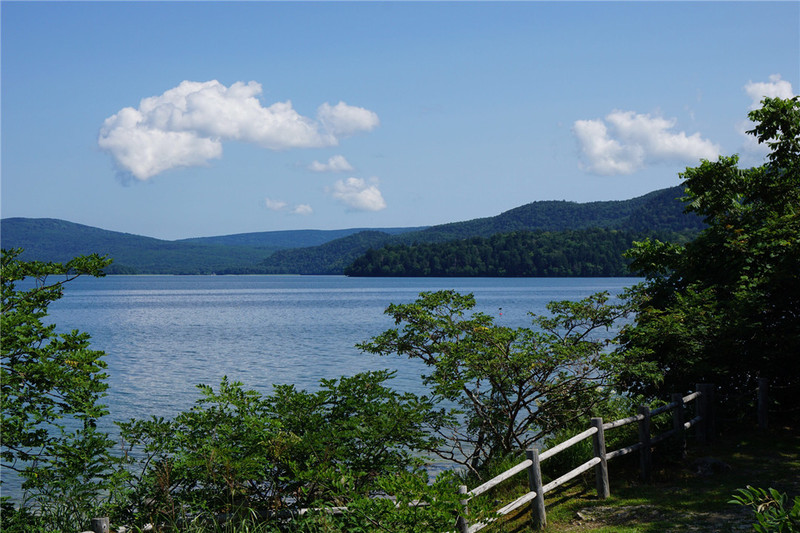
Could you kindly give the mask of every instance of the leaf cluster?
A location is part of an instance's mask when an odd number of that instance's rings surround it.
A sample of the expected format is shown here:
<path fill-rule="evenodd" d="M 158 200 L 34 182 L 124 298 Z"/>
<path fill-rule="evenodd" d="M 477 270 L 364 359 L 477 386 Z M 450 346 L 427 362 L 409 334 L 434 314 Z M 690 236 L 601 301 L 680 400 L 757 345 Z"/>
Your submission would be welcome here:
<path fill-rule="evenodd" d="M 795 497 L 791 504 L 786 493 L 782 493 L 773 488 L 766 489 L 749 486 L 739 490 L 733 496 L 729 503 L 737 504 L 751 507 L 755 514 L 757 522 L 753 527 L 757 533 L 794 533 L 800 531 L 800 497 Z"/>

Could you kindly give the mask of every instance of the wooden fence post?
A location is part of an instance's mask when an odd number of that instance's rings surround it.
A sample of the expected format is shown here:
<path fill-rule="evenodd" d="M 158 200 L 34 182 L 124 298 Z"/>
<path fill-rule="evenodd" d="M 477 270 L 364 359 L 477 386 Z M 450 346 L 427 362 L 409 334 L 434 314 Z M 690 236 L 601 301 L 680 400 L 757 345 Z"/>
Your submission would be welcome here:
<path fill-rule="evenodd" d="M 759 377 L 758 380 L 758 426 L 760 430 L 766 430 L 768 426 L 768 408 L 769 402 L 768 398 L 769 386 L 769 378 Z"/>
<path fill-rule="evenodd" d="M 532 463 L 528 470 L 529 478 L 529 490 L 536 493 L 531 505 L 532 517 L 532 524 L 534 529 L 544 529 L 546 526 L 546 514 L 544 502 L 543 486 L 539 458 L 539 452 L 537 448 L 526 450 L 526 458 L 532 461 Z"/>
<path fill-rule="evenodd" d="M 468 499 L 466 498 L 467 490 L 467 485 L 459 485 L 459 494 L 464 496 L 460 501 L 462 509 L 462 514 L 458 516 L 457 522 L 457 526 L 460 533 L 468 533 L 469 529 L 469 525 L 466 518 L 468 511 L 467 504 L 468 506 Z"/>
<path fill-rule="evenodd" d="M 640 464 L 642 480 L 647 481 L 650 479 L 650 475 L 652 462 L 651 451 L 650 424 L 650 411 L 649 407 L 645 405 L 640 405 L 638 411 L 638 415 L 643 415 L 643 419 L 639 421 L 639 438 L 641 446 L 640 453 Z"/>
<path fill-rule="evenodd" d="M 683 395 L 680 393 L 673 393 L 671 396 L 671 403 L 677 403 L 676 407 L 673 410 L 673 427 L 677 444 L 678 452 L 681 458 L 685 458 L 687 453 L 685 432 L 684 423 L 684 412 L 685 406 L 683 400 Z"/>
<path fill-rule="evenodd" d="M 91 529 L 93 533 L 109 533 L 110 529 L 110 519 L 107 517 L 100 518 L 91 518 Z"/>
<path fill-rule="evenodd" d="M 591 426 L 596 427 L 598 431 L 593 435 L 593 445 L 594 457 L 600 458 L 600 462 L 595 468 L 596 475 L 597 495 L 599 499 L 607 499 L 610 495 L 610 491 L 604 434 L 603 421 L 601 417 L 593 417 L 591 420 Z"/>

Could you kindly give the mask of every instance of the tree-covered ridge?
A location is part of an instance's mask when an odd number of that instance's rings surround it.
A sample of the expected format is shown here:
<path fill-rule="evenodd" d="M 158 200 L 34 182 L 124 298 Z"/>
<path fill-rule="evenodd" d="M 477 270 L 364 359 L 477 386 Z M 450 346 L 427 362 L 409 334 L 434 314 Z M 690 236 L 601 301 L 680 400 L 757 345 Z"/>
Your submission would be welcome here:
<path fill-rule="evenodd" d="M 429 242 L 439 242 L 476 236 L 489 237 L 498 233 L 541 230 L 556 231 L 601 228 L 640 231 L 700 231 L 703 227 L 702 219 L 696 215 L 684 212 L 684 206 L 679 199 L 683 194 L 681 187 L 677 186 L 652 192 L 643 196 L 621 201 L 603 201 L 584 203 L 561 201 L 537 201 L 509 210 L 496 216 L 434 226 L 420 231 L 407 233 L 393 237 L 392 242 L 414 243 Z"/>
<path fill-rule="evenodd" d="M 273 231 L 169 241 L 100 229 L 60 220 L 11 218 L 2 220 L 2 241 L 4 247 L 25 249 L 21 256 L 24 260 L 65 261 L 75 256 L 96 253 L 112 257 L 115 261 L 106 271 L 111 274 L 341 274 L 345 268 L 369 249 L 391 244 L 439 243 L 476 237 L 489 238 L 494 235 L 523 231 L 561 232 L 598 228 L 645 233 L 682 232 L 699 231 L 703 224 L 699 216 L 684 213 L 680 187 L 672 187 L 629 200 L 580 203 L 560 201 L 539 201 L 515 208 L 497 216 L 424 228 Z M 566 247 L 574 246 L 575 235 L 566 234 L 546 241 L 554 246 L 559 238 Z"/>
<path fill-rule="evenodd" d="M 629 200 L 580 204 L 572 202 L 534 202 L 493 217 L 429 227 L 424 230 L 392 235 L 377 233 L 359 234 L 315 248 L 282 251 L 275 254 L 250 272 L 269 273 L 345 273 L 350 275 L 409 276 L 539 276 L 627 275 L 626 261 L 620 256 L 634 240 L 657 234 L 663 240 L 682 242 L 697 233 L 704 226 L 701 218 L 684 210 L 681 187 L 672 187 Z M 499 245 L 508 253 L 498 257 L 517 261 L 515 265 L 486 269 L 486 259 L 467 268 L 457 262 L 447 273 L 446 262 L 434 268 L 433 259 L 428 270 L 419 261 L 448 250 L 460 256 L 478 257 L 474 251 L 456 251 L 465 246 L 474 246 L 461 241 L 478 237 L 485 240 L 492 238 L 497 242 L 509 239 L 500 235 L 534 232 L 540 235 L 534 242 L 514 240 L 521 248 L 512 251 L 510 242 Z M 535 269 L 529 265 L 526 273 L 508 273 L 525 271 L 526 260 L 515 260 L 530 253 L 529 246 L 545 246 L 536 254 L 555 257 Z M 580 257 L 586 257 L 592 263 L 579 267 Z M 371 247 L 371 259 L 358 258 Z M 425 244 L 434 245 L 414 252 L 413 247 Z M 365 265 L 376 260 L 381 263 L 374 268 Z M 589 229 L 604 229 L 605 233 L 594 233 Z M 387 246 L 387 254 L 377 250 Z M 498 258 L 488 258 L 490 263 L 496 263 Z M 599 237 L 600 244 L 592 242 Z M 554 249 L 564 247 L 561 253 Z M 608 253 L 617 254 L 609 259 Z M 594 274 L 580 272 L 603 272 Z M 347 255 L 337 255 L 338 251 Z"/>
<path fill-rule="evenodd" d="M 629 261 L 622 256 L 633 242 L 644 237 L 643 233 L 609 229 L 595 228 L 554 232 L 546 231 L 520 231 L 498 234 L 488 237 L 473 237 L 441 243 L 428 243 L 413 245 L 397 244 L 369 250 L 345 269 L 345 275 L 360 276 L 507 277 L 557 277 L 561 276 L 606 277 L 629 275 Z M 678 241 L 681 236 L 675 233 L 672 238 Z"/>

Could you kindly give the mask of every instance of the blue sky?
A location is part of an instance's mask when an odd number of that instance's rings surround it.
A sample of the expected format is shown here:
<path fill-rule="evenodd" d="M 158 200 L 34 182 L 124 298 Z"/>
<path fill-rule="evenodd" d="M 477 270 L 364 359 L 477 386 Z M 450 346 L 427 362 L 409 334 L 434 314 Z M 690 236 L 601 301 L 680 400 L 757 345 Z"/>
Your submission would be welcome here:
<path fill-rule="evenodd" d="M 678 173 L 706 158 L 739 153 L 747 166 L 761 163 L 765 155 L 744 136 L 747 113 L 761 96 L 791 96 L 800 88 L 800 3 L 796 2 L 239 2 L 2 2 L 2 217 L 50 217 L 120 231 L 168 239 L 290 229 L 421 226 L 490 216 L 536 200 L 588 201 L 626 199 L 680 183 Z"/>

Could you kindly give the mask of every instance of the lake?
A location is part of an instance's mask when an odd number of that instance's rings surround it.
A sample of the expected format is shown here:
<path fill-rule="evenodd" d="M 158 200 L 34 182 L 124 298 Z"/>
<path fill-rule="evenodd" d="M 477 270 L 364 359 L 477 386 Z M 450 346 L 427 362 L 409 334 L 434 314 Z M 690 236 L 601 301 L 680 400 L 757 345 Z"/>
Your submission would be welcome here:
<path fill-rule="evenodd" d="M 189 407 L 197 397 L 196 384 L 218 385 L 223 376 L 243 382 L 246 387 L 268 393 L 272 384 L 294 383 L 298 388 L 314 389 L 320 379 L 386 368 L 398 371 L 392 386 L 403 391 L 421 392 L 419 378 L 423 364 L 400 357 L 382 357 L 362 353 L 354 347 L 394 325 L 383 312 L 389 304 L 413 302 L 420 292 L 448 289 L 476 295 L 476 309 L 494 316 L 497 323 L 513 327 L 530 325 L 529 312 L 543 313 L 549 300 L 576 300 L 602 290 L 614 295 L 639 281 L 635 278 L 352 278 L 341 276 L 110 276 L 103 278 L 80 278 L 66 285 L 64 297 L 50 306 L 50 318 L 61 332 L 77 328 L 92 335 L 92 348 L 106 352 L 110 390 L 106 402 L 115 421 L 152 415 L 171 416 Z"/>
<path fill-rule="evenodd" d="M 77 329 L 92 335 L 92 348 L 106 352 L 109 389 L 105 402 L 111 413 L 99 425 L 115 434 L 112 422 L 155 415 L 170 417 L 190 407 L 199 396 L 196 384 L 218 385 L 223 376 L 243 382 L 246 387 L 268 394 L 273 384 L 291 383 L 302 389 L 315 389 L 320 379 L 388 368 L 397 371 L 391 386 L 402 391 L 424 393 L 419 377 L 425 365 L 396 356 L 382 357 L 362 353 L 354 346 L 395 325 L 383 312 L 389 304 L 413 302 L 420 292 L 448 289 L 475 294 L 477 310 L 494 316 L 497 324 L 513 327 L 530 325 L 529 312 L 544 313 L 549 300 L 576 300 L 603 290 L 614 296 L 641 280 L 634 278 L 352 278 L 341 276 L 110 276 L 103 278 L 79 278 L 67 284 L 62 299 L 51 304 L 49 320 L 62 332 Z M 16 480 L 4 473 L 3 495 L 12 495 L 19 490 Z"/>

